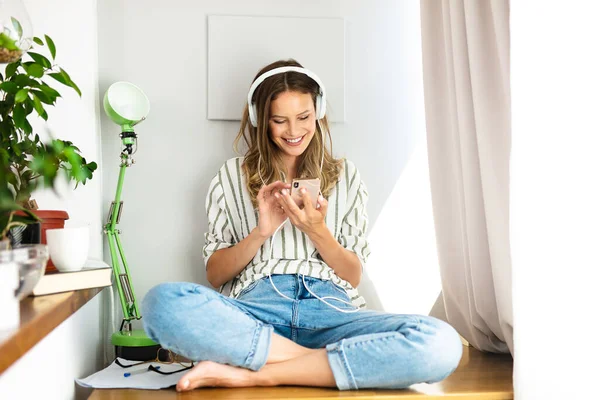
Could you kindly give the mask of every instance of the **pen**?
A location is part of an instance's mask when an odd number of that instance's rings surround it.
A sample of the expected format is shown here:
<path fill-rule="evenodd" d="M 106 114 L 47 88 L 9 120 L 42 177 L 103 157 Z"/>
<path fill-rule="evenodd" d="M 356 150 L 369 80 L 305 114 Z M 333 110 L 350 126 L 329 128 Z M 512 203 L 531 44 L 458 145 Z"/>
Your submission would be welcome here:
<path fill-rule="evenodd" d="M 130 372 L 125 372 L 124 375 L 125 378 L 142 373 L 146 372 L 150 370 L 150 367 L 149 367 L 145 369 L 141 369 Z M 153 368 L 157 369 L 160 369 L 160 366 L 156 366 Z"/>

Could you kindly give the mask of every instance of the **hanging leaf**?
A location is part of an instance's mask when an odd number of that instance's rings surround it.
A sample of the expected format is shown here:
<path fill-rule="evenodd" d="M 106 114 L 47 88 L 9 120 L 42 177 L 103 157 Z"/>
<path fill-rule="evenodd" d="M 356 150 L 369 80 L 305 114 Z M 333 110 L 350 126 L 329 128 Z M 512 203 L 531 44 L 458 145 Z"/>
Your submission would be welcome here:
<path fill-rule="evenodd" d="M 13 76 L 17 69 L 20 64 L 19 60 L 18 62 L 16 62 L 8 64 L 5 70 L 6 78 L 8 79 Z"/>
<path fill-rule="evenodd" d="M 28 74 L 36 78 L 40 78 L 43 77 L 44 73 L 44 68 L 40 65 L 36 63 L 30 64 L 24 63 L 23 66 L 25 70 L 26 70 Z"/>
<path fill-rule="evenodd" d="M 43 92 L 39 90 L 31 90 L 31 94 L 32 93 L 39 98 L 40 101 L 44 103 L 49 105 L 53 105 L 55 101 L 56 100 L 51 98 Z"/>
<path fill-rule="evenodd" d="M 53 73 L 47 74 L 50 76 L 61 83 L 67 86 L 72 87 L 81 97 L 81 92 L 77 85 L 72 81 L 69 75 L 65 71 L 61 69 L 59 73 Z"/>
<path fill-rule="evenodd" d="M 42 82 L 42 83 L 39 88 L 42 92 L 46 94 L 50 99 L 54 100 L 59 97 L 61 97 L 60 93 L 52 88 L 50 87 L 46 84 Z"/>
<path fill-rule="evenodd" d="M 31 86 L 35 85 L 36 81 L 27 75 L 25 74 L 16 74 L 12 79 L 13 83 L 14 82 L 21 87 Z"/>
<path fill-rule="evenodd" d="M 29 135 L 30 134 L 32 133 L 33 129 L 28 120 L 26 118 L 24 121 L 24 125 L 23 129 L 25 133 Z"/>
<path fill-rule="evenodd" d="M 77 85 L 73 82 L 71 78 L 67 72 L 61 68 L 60 70 L 62 75 L 64 76 L 66 81 L 67 81 L 67 85 L 71 87 L 81 96 L 81 92 Z"/>
<path fill-rule="evenodd" d="M 35 43 L 41 46 L 45 45 L 44 44 L 42 40 L 38 37 L 34 37 L 33 40 Z"/>
<path fill-rule="evenodd" d="M 51 68 L 51 62 L 44 56 L 40 54 L 33 52 L 28 52 L 27 54 L 38 64 L 44 67 L 45 68 Z"/>
<path fill-rule="evenodd" d="M 6 81 L 0 84 L 0 90 L 2 90 L 8 93 L 15 94 L 16 94 L 19 89 L 16 83 L 10 81 Z"/>
<path fill-rule="evenodd" d="M 29 93 L 29 89 L 21 89 L 16 93 L 15 100 L 18 103 L 22 103 L 27 98 Z"/>
<path fill-rule="evenodd" d="M 18 104 L 16 104 L 13 110 L 13 119 L 16 127 L 22 130 L 24 126 L 25 116 L 24 110 L 22 106 Z"/>
<path fill-rule="evenodd" d="M 33 112 L 34 106 L 33 107 L 33 102 L 31 98 L 27 97 L 23 103 L 23 105 L 26 117 Z"/>
<path fill-rule="evenodd" d="M 54 43 L 52 39 L 47 35 L 45 35 L 46 42 L 47 44 L 53 59 L 55 59 L 56 55 L 56 48 Z"/>
<path fill-rule="evenodd" d="M 48 119 L 48 115 L 40 101 L 40 99 L 34 93 L 33 98 L 33 105 L 39 116 L 46 120 Z"/>
<path fill-rule="evenodd" d="M 49 76 L 61 83 L 67 86 L 68 86 L 67 82 L 63 74 L 54 72 L 56 73 L 49 73 L 48 76 Z"/>

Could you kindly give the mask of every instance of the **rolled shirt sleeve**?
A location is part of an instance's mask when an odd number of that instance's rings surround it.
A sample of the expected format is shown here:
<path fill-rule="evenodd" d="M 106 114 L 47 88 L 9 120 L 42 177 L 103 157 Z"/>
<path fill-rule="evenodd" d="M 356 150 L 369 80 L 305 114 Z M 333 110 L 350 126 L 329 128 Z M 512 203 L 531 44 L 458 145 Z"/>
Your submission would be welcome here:
<path fill-rule="evenodd" d="M 203 254 L 205 265 L 206 266 L 210 257 L 218 250 L 231 247 L 235 244 L 235 240 L 231 232 L 229 219 L 226 211 L 226 207 L 224 191 L 218 175 L 211 181 L 205 205 L 208 223 L 208 230 L 205 234 L 205 241 L 203 249 Z"/>

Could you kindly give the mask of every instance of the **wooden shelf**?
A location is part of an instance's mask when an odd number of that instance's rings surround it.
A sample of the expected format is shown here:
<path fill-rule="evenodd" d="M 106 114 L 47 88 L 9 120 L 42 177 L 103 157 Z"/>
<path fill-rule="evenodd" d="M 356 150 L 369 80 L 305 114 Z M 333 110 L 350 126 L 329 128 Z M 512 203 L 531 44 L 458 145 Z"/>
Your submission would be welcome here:
<path fill-rule="evenodd" d="M 220 399 L 235 400 L 252 399 L 256 400 L 271 399 L 319 400 L 330 399 L 368 400 L 375 399 L 386 399 L 417 400 L 429 398 L 440 399 L 446 398 L 472 400 L 500 400 L 513 398 L 512 374 L 513 362 L 511 355 L 503 355 L 483 353 L 471 347 L 464 347 L 463 357 L 456 371 L 443 381 L 435 384 L 418 384 L 404 390 L 373 390 L 341 391 L 333 389 L 298 387 L 279 387 L 265 388 L 261 387 L 232 389 L 207 388 L 181 393 L 176 392 L 173 388 L 160 390 L 108 389 L 95 389 L 89 400 L 167 400 L 184 398 L 189 399 Z"/>
<path fill-rule="evenodd" d="M 16 361 L 60 324 L 72 315 L 104 288 L 94 288 L 35 297 L 27 297 L 20 302 L 20 324 L 19 328 L 0 339 L 0 375 Z"/>

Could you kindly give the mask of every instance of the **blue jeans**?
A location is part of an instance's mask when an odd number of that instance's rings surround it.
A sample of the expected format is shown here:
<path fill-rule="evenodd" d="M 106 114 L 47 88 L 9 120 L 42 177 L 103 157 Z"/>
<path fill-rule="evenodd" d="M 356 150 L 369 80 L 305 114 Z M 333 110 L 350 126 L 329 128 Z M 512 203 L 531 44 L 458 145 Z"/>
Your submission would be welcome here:
<path fill-rule="evenodd" d="M 431 317 L 412 315 L 398 315 L 368 310 L 351 313 L 343 313 L 328 306 L 310 294 L 304 284 L 319 297 L 332 296 L 350 302 L 349 297 L 330 281 L 307 277 L 296 275 L 274 275 L 272 279 L 278 290 L 293 300 L 285 299 L 275 291 L 267 277 L 254 282 L 235 299 L 224 296 L 209 288 L 194 283 L 163 283 L 151 289 L 143 300 L 142 308 L 144 328 L 149 337 L 174 352 L 193 360 L 209 360 L 257 371 L 267 362 L 272 332 L 276 333 L 308 348 L 326 348 L 329 362 L 338 388 L 342 390 L 366 388 L 404 388 L 415 383 L 440 381 L 453 372 L 462 357 L 462 344 L 456 331 L 446 323 Z M 327 300 L 339 308 L 349 310 L 355 308 L 335 300 Z"/>

